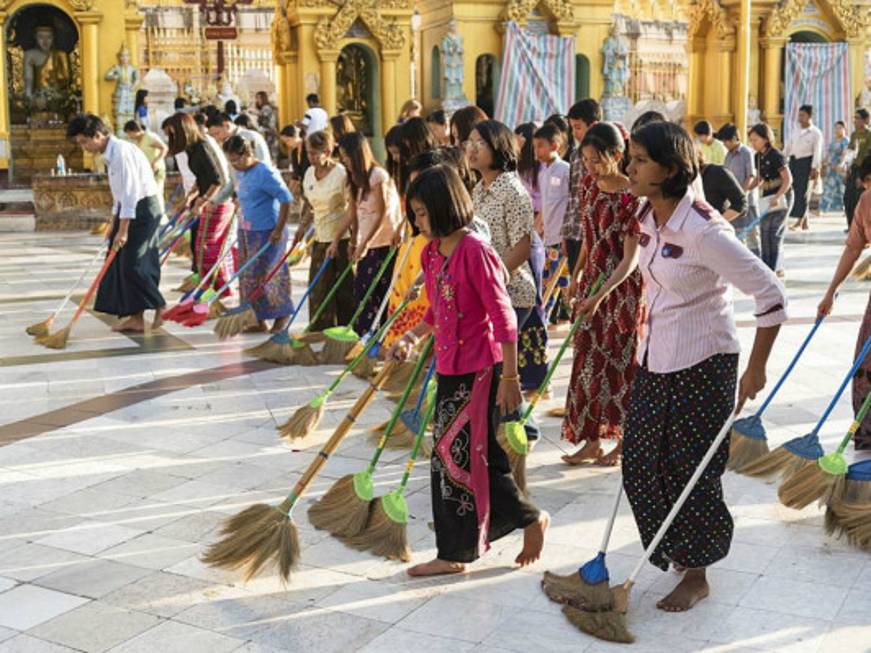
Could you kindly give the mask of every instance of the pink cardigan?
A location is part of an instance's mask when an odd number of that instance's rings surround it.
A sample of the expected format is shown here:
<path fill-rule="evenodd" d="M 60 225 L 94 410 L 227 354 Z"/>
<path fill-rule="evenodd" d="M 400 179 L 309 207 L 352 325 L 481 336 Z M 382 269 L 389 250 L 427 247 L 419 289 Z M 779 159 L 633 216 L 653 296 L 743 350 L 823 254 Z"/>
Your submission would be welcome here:
<path fill-rule="evenodd" d="M 506 272 L 502 262 L 494 250 L 476 234 L 470 232 L 459 243 L 448 260 L 439 252 L 437 239 L 430 242 L 423 251 L 421 259 L 430 306 L 423 320 L 434 327 L 437 373 L 447 375 L 460 375 L 480 371 L 502 361 L 501 343 L 517 341 L 516 316 L 506 289 Z"/>

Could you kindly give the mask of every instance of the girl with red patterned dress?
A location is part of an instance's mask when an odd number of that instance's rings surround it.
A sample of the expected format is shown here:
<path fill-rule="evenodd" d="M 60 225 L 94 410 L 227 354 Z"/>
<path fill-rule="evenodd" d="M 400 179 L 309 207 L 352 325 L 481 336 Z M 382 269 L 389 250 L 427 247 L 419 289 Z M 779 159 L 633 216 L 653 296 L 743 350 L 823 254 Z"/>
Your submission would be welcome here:
<path fill-rule="evenodd" d="M 641 276 L 637 269 L 640 226 L 636 217 L 639 201 L 628 191 L 629 181 L 621 167 L 625 150 L 625 142 L 620 131 L 611 123 L 598 123 L 589 129 L 581 145 L 581 153 L 587 174 L 582 181 L 580 192 L 583 222 L 582 274 L 576 285 L 577 314 L 584 318 L 574 337 L 575 352 L 562 429 L 563 439 L 583 446 L 573 454 L 564 456 L 563 460 L 572 466 L 589 460 L 607 466 L 618 465 L 622 451 L 622 430 L 635 371 L 637 338 L 643 319 Z M 601 439 L 616 439 L 618 444 L 606 456 L 601 446 Z M 593 286 L 601 274 L 605 277 L 599 289 L 590 296 Z"/>

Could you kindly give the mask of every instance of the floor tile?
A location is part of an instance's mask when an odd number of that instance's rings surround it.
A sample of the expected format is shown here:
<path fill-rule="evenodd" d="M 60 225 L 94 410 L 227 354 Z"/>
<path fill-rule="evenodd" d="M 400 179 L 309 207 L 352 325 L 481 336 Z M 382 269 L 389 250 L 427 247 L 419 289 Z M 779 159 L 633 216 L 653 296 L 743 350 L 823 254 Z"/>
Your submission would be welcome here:
<path fill-rule="evenodd" d="M 111 649 L 112 653 L 154 653 L 158 651 L 162 653 L 229 653 L 239 648 L 245 642 L 174 621 L 165 621 L 160 624 L 129 640 Z"/>
<path fill-rule="evenodd" d="M 25 584 L 18 586 L 0 594 L 0 626 L 22 631 L 54 618 L 88 602 L 86 598 Z"/>
<path fill-rule="evenodd" d="M 135 582 L 148 575 L 149 571 L 140 567 L 120 563 L 104 559 L 91 559 L 56 571 L 41 577 L 32 582 L 39 586 L 89 598 L 98 598 L 114 590 Z"/>
<path fill-rule="evenodd" d="M 89 555 L 93 555 L 131 539 L 141 534 L 142 530 L 116 525 L 93 521 L 80 524 L 73 529 L 55 533 L 39 539 L 35 543 L 77 553 Z"/>
<path fill-rule="evenodd" d="M 31 635 L 89 653 L 101 653 L 136 636 L 160 623 L 160 619 L 154 616 L 114 607 L 98 601 L 93 601 L 42 624 L 28 631 Z"/>
<path fill-rule="evenodd" d="M 25 634 L 21 634 L 13 638 L 8 639 L 0 643 L 0 653 L 75 653 L 75 650 L 68 647 L 36 638 Z"/>

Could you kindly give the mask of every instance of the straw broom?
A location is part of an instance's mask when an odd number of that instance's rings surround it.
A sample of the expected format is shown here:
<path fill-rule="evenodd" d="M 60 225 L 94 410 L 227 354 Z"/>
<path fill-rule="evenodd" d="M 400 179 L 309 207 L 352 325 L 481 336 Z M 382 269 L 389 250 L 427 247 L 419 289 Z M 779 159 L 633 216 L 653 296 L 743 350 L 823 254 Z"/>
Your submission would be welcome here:
<path fill-rule="evenodd" d="M 291 493 L 277 506 L 262 504 L 253 505 L 227 520 L 221 530 L 222 539 L 208 547 L 201 559 L 207 565 L 229 570 L 245 569 L 245 580 L 251 579 L 268 562 L 277 561 L 281 578 L 287 582 L 291 570 L 298 564 L 301 552 L 298 530 L 292 519 L 292 512 L 301 497 L 353 426 L 356 420 L 371 402 L 390 368 L 389 362 L 384 370 L 362 394 L 304 473 Z"/>
<path fill-rule="evenodd" d="M 435 362 L 432 358 L 427 372 L 417 393 L 417 397 L 414 408 L 403 410 L 400 415 L 400 422 L 396 425 L 392 436 L 388 442 L 387 447 L 394 449 L 412 447 L 424 413 L 424 401 L 432 403 L 435 399 L 434 393 L 435 387 L 432 377 L 434 373 Z M 400 401 L 397 406 L 400 410 L 409 403 L 410 396 L 404 402 Z M 371 433 L 377 437 L 377 433 L 383 430 L 379 424 Z M 427 456 L 431 453 L 425 441 L 423 454 Z M 417 380 L 411 380 L 412 389 Z"/>
<path fill-rule="evenodd" d="M 376 447 L 369 465 L 364 471 L 344 476 L 334 483 L 320 499 L 309 508 L 308 515 L 310 521 L 315 528 L 326 530 L 336 537 L 349 537 L 357 535 L 363 531 L 369 520 L 374 492 L 373 474 L 375 469 L 394 428 L 398 424 L 401 411 L 401 404 L 394 411 L 384 434 Z M 421 373 L 423 362 L 421 358 L 416 373 Z M 406 387 L 406 394 L 410 393 L 413 381 Z M 432 336 L 426 346 L 428 351 L 432 346 Z"/>
<path fill-rule="evenodd" d="M 211 268 L 194 289 L 183 295 L 177 303 L 163 313 L 164 320 L 176 321 L 181 322 L 186 315 L 190 312 L 196 301 L 208 301 L 215 297 L 214 282 L 217 273 L 227 255 L 231 253 L 236 241 L 227 247 L 229 241 L 225 240 L 220 255 Z M 212 287 L 205 289 L 211 281 Z"/>
<path fill-rule="evenodd" d="M 840 386 L 812 431 L 804 436 L 789 441 L 780 447 L 743 468 L 740 473 L 756 477 L 770 477 L 780 473 L 784 478 L 808 470 L 816 466 L 818 459 L 825 455 L 819 441 L 819 432 L 840 398 L 846 387 L 862 364 L 871 347 L 871 336 L 869 336 L 850 370 L 845 376 Z"/>
<path fill-rule="evenodd" d="M 610 595 L 607 600 L 600 603 L 586 602 L 582 604 L 570 604 L 564 607 L 564 613 L 571 622 L 583 631 L 593 636 L 607 641 L 632 642 L 634 638 L 628 629 L 625 619 L 631 591 L 644 564 L 657 548 L 710 462 L 729 433 L 737 414 L 732 412 L 709 447 L 706 453 L 664 520 L 628 579 L 622 584 L 611 588 Z"/>
<path fill-rule="evenodd" d="M 727 464 L 727 468 L 740 473 L 748 466 L 770 453 L 761 417 L 791 373 L 822 322 L 825 316 L 819 315 L 812 328 L 778 381 L 757 411 L 751 416 L 736 420 L 733 426 L 730 442 L 730 454 Z"/>
<path fill-rule="evenodd" d="M 820 501 L 821 505 L 826 505 L 833 496 L 843 496 L 848 466 L 843 453 L 871 408 L 871 392 L 866 397 L 853 421 L 835 452 L 821 457 L 816 461 L 816 465 L 800 473 L 796 473 L 785 478 L 778 491 L 778 497 L 783 505 L 800 510 L 815 501 Z"/>
<path fill-rule="evenodd" d="M 364 356 L 366 352 L 361 352 L 322 393 L 298 409 L 286 423 L 278 427 L 281 436 L 292 441 L 298 439 L 306 437 L 310 432 L 316 428 L 322 418 L 326 401 Z M 408 304 L 407 300 L 402 304 L 394 315 L 389 318 L 376 334 L 376 340 L 380 340 L 386 332 L 390 325 Z M 390 372 L 392 365 L 386 365 L 378 378 L 382 378 L 385 369 Z M 378 387 L 384 384 L 382 379 Z"/>
<path fill-rule="evenodd" d="M 871 516 L 871 476 L 871 459 L 851 464 L 847 472 L 843 495 L 833 494 L 827 505 L 824 524 L 827 534 L 832 535 L 836 533 L 841 534 L 845 532 L 839 518 L 838 512 L 843 513 L 854 508 L 859 508 L 864 516 Z"/>
<path fill-rule="evenodd" d="M 105 251 L 105 243 L 95 254 L 82 271 L 82 273 L 68 291 L 58 307 L 51 316 L 44 320 L 26 327 L 26 333 L 37 338 L 43 338 L 49 335 L 50 328 L 54 322 L 63 310 L 75 291 L 90 271 L 95 263 Z"/>
<path fill-rule="evenodd" d="M 103 278 L 117 255 L 120 248 L 113 244 L 100 270 L 88 289 L 82 300 L 79 304 L 70 321 L 64 328 L 52 334 L 37 339 L 36 342 L 48 348 L 55 349 L 65 349 L 73 326 L 83 312 L 99 286 Z"/>
<path fill-rule="evenodd" d="M 415 444 L 406 465 L 404 473 L 397 489 L 381 497 L 375 504 L 365 529 L 357 535 L 344 539 L 347 545 L 360 550 L 369 550 L 376 555 L 383 556 L 390 560 L 399 560 L 406 562 L 411 561 L 411 552 L 407 535 L 407 527 L 409 511 L 405 495 L 406 488 L 429 423 L 435 411 L 435 401 L 428 408 L 416 435 Z"/>

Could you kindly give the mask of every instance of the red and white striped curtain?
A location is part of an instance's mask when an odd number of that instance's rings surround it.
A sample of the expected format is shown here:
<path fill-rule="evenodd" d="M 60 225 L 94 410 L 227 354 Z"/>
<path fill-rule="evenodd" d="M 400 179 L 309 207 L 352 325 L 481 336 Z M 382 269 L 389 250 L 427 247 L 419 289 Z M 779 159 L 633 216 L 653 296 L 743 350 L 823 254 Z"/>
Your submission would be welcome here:
<path fill-rule="evenodd" d="M 797 126 L 799 106 L 806 104 L 813 106 L 813 122 L 823 131 L 825 144 L 830 143 L 833 137 L 834 123 L 842 119 L 849 127 L 852 114 L 852 92 L 850 85 L 848 45 L 844 42 L 823 44 L 789 43 L 786 47 L 786 55 L 783 139 L 784 144 L 791 130 Z"/>

